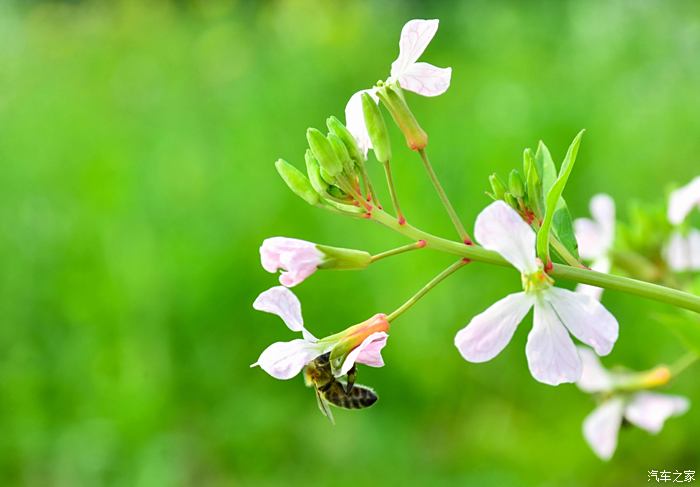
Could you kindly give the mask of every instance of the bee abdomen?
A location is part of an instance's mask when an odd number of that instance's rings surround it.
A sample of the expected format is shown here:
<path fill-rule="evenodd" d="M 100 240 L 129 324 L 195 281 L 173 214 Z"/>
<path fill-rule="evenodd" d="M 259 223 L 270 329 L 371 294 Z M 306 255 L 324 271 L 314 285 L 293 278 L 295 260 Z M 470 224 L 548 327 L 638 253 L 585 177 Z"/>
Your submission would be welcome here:
<path fill-rule="evenodd" d="M 378 397 L 374 391 L 370 389 L 360 385 L 355 385 L 352 389 L 350 393 L 350 402 L 352 402 L 352 408 L 357 409 L 366 408 L 372 406 L 378 399 Z"/>
<path fill-rule="evenodd" d="M 377 395 L 369 388 L 359 385 L 354 385 L 349 394 L 345 391 L 344 385 L 334 380 L 323 392 L 326 400 L 335 406 L 347 409 L 362 409 L 372 406 L 378 399 Z"/>

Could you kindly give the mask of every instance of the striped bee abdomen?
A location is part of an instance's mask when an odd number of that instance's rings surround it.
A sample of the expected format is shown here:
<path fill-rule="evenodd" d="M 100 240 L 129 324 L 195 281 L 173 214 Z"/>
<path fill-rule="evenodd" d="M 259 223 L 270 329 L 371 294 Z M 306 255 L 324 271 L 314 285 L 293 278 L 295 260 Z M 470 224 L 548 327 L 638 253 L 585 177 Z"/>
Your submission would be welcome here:
<path fill-rule="evenodd" d="M 354 385 L 349 394 L 345 391 L 345 387 L 340 381 L 333 381 L 320 390 L 327 401 L 336 406 L 347 409 L 362 409 L 372 406 L 378 398 L 375 392 L 370 389 L 361 385 Z"/>

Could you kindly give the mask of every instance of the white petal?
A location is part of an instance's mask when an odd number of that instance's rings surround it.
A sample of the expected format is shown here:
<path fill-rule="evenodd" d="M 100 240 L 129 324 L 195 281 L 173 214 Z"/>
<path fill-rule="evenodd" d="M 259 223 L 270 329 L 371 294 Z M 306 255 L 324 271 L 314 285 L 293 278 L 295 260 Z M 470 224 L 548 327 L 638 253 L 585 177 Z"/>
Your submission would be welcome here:
<path fill-rule="evenodd" d="M 635 394 L 630 402 L 626 407 L 624 415 L 629 421 L 637 426 L 654 434 L 658 433 L 662 428 L 664 423 L 669 417 L 683 414 L 689 409 L 690 403 L 686 397 L 648 392 L 640 392 Z"/>
<path fill-rule="evenodd" d="M 534 325 L 527 338 L 526 353 L 531 373 L 535 379 L 543 383 L 551 385 L 577 381 L 581 375 L 581 362 L 576 349 L 566 329 L 548 302 L 540 298 L 534 304 Z"/>
<path fill-rule="evenodd" d="M 475 225 L 475 236 L 478 242 L 486 249 L 496 251 L 522 273 L 529 274 L 538 271 L 535 249 L 536 235 L 530 226 L 512 208 L 502 201 L 496 201 L 488 206 L 478 215 Z"/>
<path fill-rule="evenodd" d="M 667 215 L 669 222 L 675 225 L 682 223 L 688 214 L 694 207 L 700 203 L 700 176 L 695 178 L 685 186 L 676 190 L 671 193 L 669 203 Z"/>
<path fill-rule="evenodd" d="M 381 350 L 386 344 L 388 334 L 384 332 L 376 332 L 367 336 L 360 345 L 351 351 L 347 356 L 340 370 L 339 376 L 345 376 L 356 362 L 375 367 L 382 367 L 384 364 L 381 354 Z"/>
<path fill-rule="evenodd" d="M 604 460 L 609 460 L 616 449 L 619 429 L 621 424 L 624 405 L 622 399 L 618 398 L 614 398 L 605 402 L 599 406 L 590 414 L 585 419 L 583 425 L 583 433 L 586 440 L 597 456 Z"/>
<path fill-rule="evenodd" d="M 589 393 L 604 392 L 612 389 L 613 385 L 613 381 L 612 377 L 600 362 L 597 355 L 591 350 L 585 347 L 577 347 L 582 364 L 582 373 L 580 378 L 576 383 L 580 390 Z"/>
<path fill-rule="evenodd" d="M 276 286 L 265 291 L 258 296 L 253 304 L 253 308 L 257 310 L 277 315 L 283 320 L 290 330 L 295 331 L 301 331 L 306 340 L 314 342 L 318 340 L 304 328 L 301 310 L 301 304 L 299 300 L 293 292 L 284 286 Z"/>
<path fill-rule="evenodd" d="M 576 238 L 579 248 L 579 253 L 582 258 L 588 260 L 597 258 L 605 252 L 605 242 L 599 225 L 593 220 L 586 218 L 579 218 L 574 221 L 574 229 Z"/>
<path fill-rule="evenodd" d="M 269 374 L 278 379 L 287 380 L 297 375 L 306 364 L 326 352 L 317 344 L 301 339 L 298 339 L 287 342 L 277 342 L 272 344 L 263 351 L 256 363 L 250 367 L 259 366 Z"/>
<path fill-rule="evenodd" d="M 591 199 L 590 208 L 593 220 L 586 218 L 579 218 L 574 221 L 574 226 L 576 238 L 579 245 L 579 253 L 582 258 L 590 260 L 598 259 L 606 256 L 612 245 L 614 240 L 615 224 L 615 205 L 613 200 L 610 196 L 603 194 L 598 194 Z"/>
<path fill-rule="evenodd" d="M 500 353 L 511 339 L 517 326 L 527 314 L 533 303 L 532 297 L 523 292 L 509 295 L 495 303 L 483 312 L 472 319 L 469 324 L 456 334 L 454 342 L 460 353 L 465 359 L 471 362 L 484 362 L 490 360 Z"/>
<path fill-rule="evenodd" d="M 391 70 L 391 77 L 398 79 L 411 65 L 417 61 L 420 56 L 425 50 L 437 31 L 440 21 L 436 19 L 430 20 L 415 19 L 406 23 L 402 29 L 400 40 L 400 53 L 397 59 L 392 63 Z"/>
<path fill-rule="evenodd" d="M 688 251 L 689 257 L 689 262 L 690 270 L 700 270 L 700 230 L 692 229 L 689 234 L 687 238 Z"/>
<path fill-rule="evenodd" d="M 400 87 L 402 88 L 424 96 L 431 97 L 441 95 L 449 88 L 451 76 L 452 68 L 439 68 L 430 64 L 429 63 L 415 63 L 408 67 L 398 79 Z"/>
<path fill-rule="evenodd" d="M 347 128 L 355 138 L 361 151 L 366 156 L 368 149 L 372 148 L 371 142 L 365 122 L 362 104 L 362 93 L 369 93 L 377 104 L 379 101 L 375 89 L 368 89 L 359 91 L 352 95 L 347 104 L 345 109 L 346 125 Z"/>
<path fill-rule="evenodd" d="M 691 261 L 689 245 L 685 237 L 684 237 L 678 232 L 673 232 L 669 241 L 664 250 L 664 257 L 669 267 L 674 271 L 679 272 L 688 270 L 690 267 Z"/>
<path fill-rule="evenodd" d="M 579 284 L 576 288 L 577 293 L 588 295 L 594 299 L 600 301 L 603 290 L 603 288 L 584 284 Z M 607 273 L 610 271 L 611 265 L 610 259 L 607 257 L 602 257 L 593 262 L 591 269 L 598 272 Z"/>
<path fill-rule="evenodd" d="M 591 200 L 590 205 L 591 216 L 592 215 L 605 234 L 610 243 L 612 242 L 615 225 L 615 204 L 613 199 L 608 194 L 596 194 Z"/>
<path fill-rule="evenodd" d="M 576 338 L 593 348 L 598 355 L 607 355 L 612 349 L 618 337 L 619 327 L 616 319 L 599 301 L 587 295 L 556 287 L 552 287 L 544 293 L 545 299 L 549 300 L 559 319 Z"/>

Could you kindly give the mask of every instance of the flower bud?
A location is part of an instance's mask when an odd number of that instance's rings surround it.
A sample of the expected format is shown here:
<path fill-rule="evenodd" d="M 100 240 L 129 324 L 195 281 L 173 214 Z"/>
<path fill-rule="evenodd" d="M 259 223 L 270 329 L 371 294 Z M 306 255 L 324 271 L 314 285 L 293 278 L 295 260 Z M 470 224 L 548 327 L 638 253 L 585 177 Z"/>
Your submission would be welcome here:
<path fill-rule="evenodd" d="M 365 159 L 359 147 L 355 138 L 345 126 L 336 117 L 332 116 L 327 119 L 326 123 L 329 131 L 340 138 L 345 146 L 351 158 L 358 163 L 364 161 Z"/>
<path fill-rule="evenodd" d="M 316 244 L 316 248 L 323 253 L 323 259 L 319 267 L 323 269 L 350 270 L 357 270 L 366 268 L 372 262 L 372 256 L 368 252 L 354 249 L 340 248 Z"/>
<path fill-rule="evenodd" d="M 359 324 L 350 327 L 344 331 L 338 334 L 327 338 L 332 339 L 337 339 L 337 343 L 332 349 L 330 353 L 330 362 L 332 371 L 335 376 L 341 376 L 347 373 L 345 365 L 348 363 L 354 363 L 354 360 L 346 360 L 351 353 L 360 347 L 371 347 L 376 348 L 375 354 L 381 360 L 379 352 L 386 342 L 387 333 L 389 329 L 389 323 L 386 319 L 386 315 L 382 314 L 377 314 L 369 319 Z M 371 364 L 366 361 L 362 361 L 369 365 L 380 366 L 383 364 Z M 368 349 L 363 352 L 369 352 Z"/>
<path fill-rule="evenodd" d="M 501 180 L 495 172 L 489 176 L 489 182 L 491 186 L 492 191 L 492 195 L 495 200 L 502 200 L 506 191 L 505 185 Z"/>
<path fill-rule="evenodd" d="M 324 195 L 328 188 L 328 183 L 321 177 L 320 168 L 318 163 L 310 149 L 307 149 L 305 155 L 305 160 L 308 177 L 313 188 L 320 195 Z"/>
<path fill-rule="evenodd" d="M 340 161 L 343 167 L 345 172 L 350 175 L 354 173 L 354 163 L 350 156 L 348 151 L 346 147 L 340 138 L 336 135 L 330 132 L 327 137 L 336 155 Z"/>
<path fill-rule="evenodd" d="M 382 102 L 389 111 L 392 117 L 404 135 L 408 146 L 412 150 L 421 150 L 428 144 L 428 137 L 426 133 L 420 126 L 415 117 L 406 103 L 402 95 L 398 93 L 393 86 L 385 85 L 378 90 L 377 94 Z"/>
<path fill-rule="evenodd" d="M 513 169 L 509 175 L 509 191 L 516 199 L 523 198 L 525 194 L 524 183 L 518 171 Z"/>
<path fill-rule="evenodd" d="M 363 92 L 362 97 L 363 112 L 366 126 L 374 150 L 375 156 L 379 162 L 386 163 L 391 159 L 391 146 L 386 125 L 379 108 L 369 94 Z"/>
<path fill-rule="evenodd" d="M 330 177 L 334 178 L 342 172 L 343 168 L 341 161 L 338 158 L 329 141 L 321 132 L 314 128 L 307 129 L 307 139 L 310 148 L 313 154 L 320 166 Z M 327 182 L 331 182 L 326 179 Z"/>
<path fill-rule="evenodd" d="M 295 167 L 282 159 L 278 159 L 275 164 L 276 169 L 289 188 L 308 203 L 314 205 L 319 202 L 319 197 L 307 178 L 304 174 Z"/>

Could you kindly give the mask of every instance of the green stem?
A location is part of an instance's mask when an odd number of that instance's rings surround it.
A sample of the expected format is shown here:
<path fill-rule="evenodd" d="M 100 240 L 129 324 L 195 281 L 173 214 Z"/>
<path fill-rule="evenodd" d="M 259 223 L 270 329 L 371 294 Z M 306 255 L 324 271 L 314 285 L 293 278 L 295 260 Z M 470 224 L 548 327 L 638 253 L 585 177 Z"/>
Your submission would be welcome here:
<path fill-rule="evenodd" d="M 359 165 L 363 181 L 369 192 L 369 195 L 373 204 L 380 208 L 382 207 L 377 197 L 373 186 L 364 162 L 361 162 Z"/>
<path fill-rule="evenodd" d="M 387 321 L 391 322 L 410 308 L 421 298 L 444 279 L 469 262 L 467 259 L 461 259 L 454 263 L 444 270 L 430 281 L 414 295 L 401 306 L 387 316 Z"/>
<path fill-rule="evenodd" d="M 371 257 L 371 262 L 373 263 L 384 258 L 396 255 L 413 250 L 424 248 L 426 244 L 425 241 L 420 240 L 420 241 L 406 245 L 386 251 L 376 254 Z"/>
<path fill-rule="evenodd" d="M 465 243 L 471 244 L 472 241 L 456 213 L 436 175 L 425 151 L 425 148 L 418 151 L 426 169 L 429 177 L 437 192 L 441 201 L 454 225 L 459 235 L 461 240 Z"/>
<path fill-rule="evenodd" d="M 402 225 L 405 221 L 404 216 L 400 208 L 393 180 L 389 160 L 383 164 L 390 194 L 393 206 L 396 213 L 396 216 Z"/>
<path fill-rule="evenodd" d="M 572 255 L 566 247 L 554 236 L 550 232 L 550 244 L 559 255 L 566 261 L 568 265 L 584 268 L 585 267 L 576 257 Z"/>
<path fill-rule="evenodd" d="M 685 370 L 697 361 L 700 357 L 696 353 L 692 352 L 688 352 L 677 360 L 671 365 L 668 367 L 672 377 L 675 377 Z"/>
<path fill-rule="evenodd" d="M 700 313 L 700 297 L 686 292 L 646 282 L 619 276 L 602 273 L 585 268 L 577 268 L 561 264 L 554 264 L 552 270 L 548 273 L 554 278 L 568 280 L 627 293 L 654 300 Z M 407 223 L 403 225 L 399 225 L 395 218 L 380 210 L 374 209 L 371 214 L 371 219 L 413 240 L 424 240 L 427 247 L 480 262 L 507 267 L 513 267 L 507 261 L 496 252 L 487 250 L 477 245 L 467 245 L 432 235 L 416 228 Z"/>

